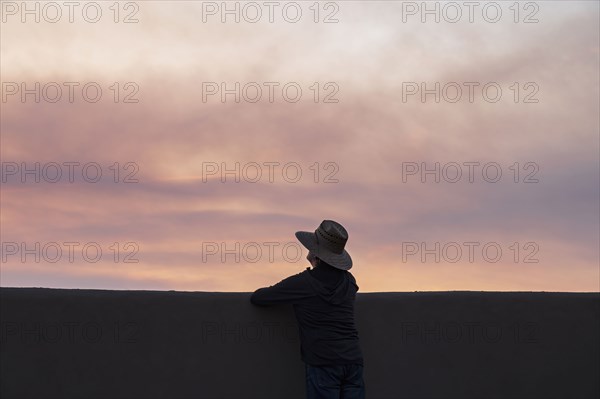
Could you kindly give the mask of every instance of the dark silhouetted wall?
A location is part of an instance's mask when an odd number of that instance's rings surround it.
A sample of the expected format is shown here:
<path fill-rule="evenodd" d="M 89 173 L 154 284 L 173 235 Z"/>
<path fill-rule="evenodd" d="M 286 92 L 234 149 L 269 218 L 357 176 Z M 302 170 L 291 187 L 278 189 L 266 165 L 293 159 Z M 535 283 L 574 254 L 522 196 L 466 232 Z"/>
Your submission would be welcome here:
<path fill-rule="evenodd" d="M 261 309 L 250 304 L 248 293 L 73 290 L 30 288 L 0 288 L 0 397 L 5 398 L 192 398 L 299 399 L 304 397 L 304 366 L 300 359 L 298 332 L 291 305 Z M 364 353 L 366 391 L 368 399 L 399 398 L 510 398 L 563 399 L 599 397 L 600 356 L 599 345 L 600 293 L 491 292 L 454 291 L 446 292 L 358 293 L 356 306 L 357 325 Z"/>

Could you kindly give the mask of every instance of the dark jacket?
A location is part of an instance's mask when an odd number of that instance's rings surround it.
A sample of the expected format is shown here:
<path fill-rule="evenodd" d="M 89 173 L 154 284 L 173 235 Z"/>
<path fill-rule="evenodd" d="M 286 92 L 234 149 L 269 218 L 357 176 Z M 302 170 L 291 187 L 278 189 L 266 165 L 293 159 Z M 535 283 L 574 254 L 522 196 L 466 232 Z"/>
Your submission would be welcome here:
<path fill-rule="evenodd" d="M 363 358 L 354 319 L 354 302 L 358 288 L 354 276 L 348 271 L 339 270 L 332 267 L 319 265 L 313 269 L 308 268 L 302 272 L 287 278 L 272 286 L 256 290 L 251 297 L 251 302 L 256 305 L 264 306 L 291 303 L 298 321 L 301 344 L 301 358 L 305 363 L 316 366 L 327 365 L 354 364 L 363 364 Z"/>

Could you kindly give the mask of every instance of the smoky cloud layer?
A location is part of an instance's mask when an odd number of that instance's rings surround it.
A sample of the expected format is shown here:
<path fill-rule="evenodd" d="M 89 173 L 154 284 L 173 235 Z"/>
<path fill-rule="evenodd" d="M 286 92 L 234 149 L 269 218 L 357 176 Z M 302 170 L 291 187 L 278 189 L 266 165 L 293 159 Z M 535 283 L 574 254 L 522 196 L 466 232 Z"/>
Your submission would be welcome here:
<path fill-rule="evenodd" d="M 275 22 L 220 21 L 220 14 L 208 15 L 205 2 L 138 2 L 137 23 L 115 23 L 106 5 L 101 22 L 25 22 L 3 11 L 1 76 L 2 234 L 2 285 L 127 289 L 168 289 L 210 291 L 247 291 L 276 282 L 309 266 L 293 232 L 314 230 L 323 219 L 337 220 L 349 230 L 348 248 L 361 291 L 449 290 L 493 290 L 598 291 L 599 189 L 598 135 L 599 81 L 598 6 L 595 2 L 538 2 L 537 23 L 520 23 L 532 10 L 522 10 L 517 24 L 508 3 L 502 3 L 502 20 L 492 24 L 475 12 L 473 23 L 463 18 L 458 24 L 409 14 L 403 2 L 337 2 L 337 9 L 320 9 L 319 24 L 309 4 L 301 3 L 303 19 L 293 24 L 275 16 Z M 21 88 L 32 89 L 54 82 L 64 90 L 60 101 L 46 101 L 54 89 L 21 97 Z M 53 246 L 36 263 L 34 243 L 60 243 L 64 257 L 52 263 Z M 86 101 L 80 88 L 91 82 L 103 92 L 99 102 Z M 104 251 L 96 263 L 81 254 L 81 248 L 92 241 Z M 79 242 L 72 261 L 68 259 L 65 242 Z M 30 169 L 40 162 L 40 183 L 35 182 L 36 171 L 23 175 L 23 165 Z M 62 178 L 52 183 L 52 164 L 62 165 Z M 74 101 L 68 101 L 66 82 L 75 82 Z M 5 243 L 26 243 L 27 256 Z M 234 252 L 212 254 L 214 243 Z M 503 251 L 500 260 L 490 260 L 498 246 Z M 67 163 L 73 161 L 73 182 L 69 180 Z M 300 86 L 302 94 L 298 101 L 289 101 Z M 489 253 L 481 253 L 485 244 L 494 243 Z M 339 22 L 321 23 L 327 14 Z M 466 244 L 474 242 L 473 260 Z M 463 254 L 455 262 L 457 245 Z M 94 181 L 99 165 L 102 176 Z"/>

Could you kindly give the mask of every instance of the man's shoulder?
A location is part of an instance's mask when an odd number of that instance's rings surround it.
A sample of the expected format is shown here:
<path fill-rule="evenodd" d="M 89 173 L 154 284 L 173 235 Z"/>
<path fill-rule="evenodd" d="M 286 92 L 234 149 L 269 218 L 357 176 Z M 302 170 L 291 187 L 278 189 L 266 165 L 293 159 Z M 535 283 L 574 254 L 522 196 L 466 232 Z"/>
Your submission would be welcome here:
<path fill-rule="evenodd" d="M 357 284 L 355 277 L 353 276 L 351 272 L 347 271 L 348 276 L 351 283 L 352 284 L 355 286 L 356 286 L 356 290 L 358 291 L 359 287 Z"/>
<path fill-rule="evenodd" d="M 302 279 L 305 281 L 312 276 L 311 271 L 312 270 L 310 267 L 306 267 L 306 269 L 301 272 L 295 275 L 300 279 Z"/>
<path fill-rule="evenodd" d="M 291 275 L 283 280 L 283 281 L 290 282 L 304 282 L 307 276 L 309 276 L 309 272 L 310 268 L 307 268 L 301 272 Z"/>

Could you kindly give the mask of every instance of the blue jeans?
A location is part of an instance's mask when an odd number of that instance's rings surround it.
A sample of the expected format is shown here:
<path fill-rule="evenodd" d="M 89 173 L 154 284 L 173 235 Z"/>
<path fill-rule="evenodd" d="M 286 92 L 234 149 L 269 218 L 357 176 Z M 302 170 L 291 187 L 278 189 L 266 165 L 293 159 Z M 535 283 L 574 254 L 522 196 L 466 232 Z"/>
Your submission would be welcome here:
<path fill-rule="evenodd" d="M 312 366 L 305 363 L 306 377 L 306 385 L 307 399 L 365 399 L 365 386 L 363 378 L 363 366 L 359 364 L 353 364 L 333 366 Z"/>

